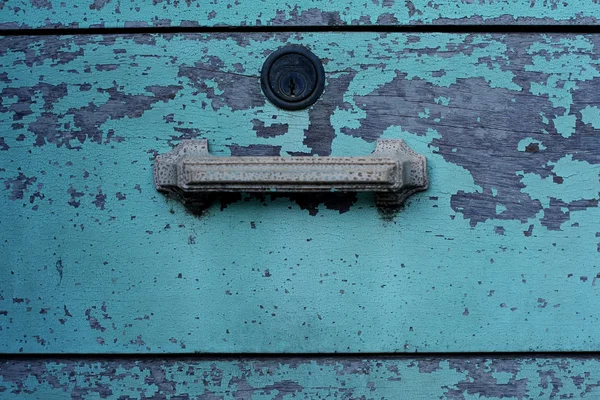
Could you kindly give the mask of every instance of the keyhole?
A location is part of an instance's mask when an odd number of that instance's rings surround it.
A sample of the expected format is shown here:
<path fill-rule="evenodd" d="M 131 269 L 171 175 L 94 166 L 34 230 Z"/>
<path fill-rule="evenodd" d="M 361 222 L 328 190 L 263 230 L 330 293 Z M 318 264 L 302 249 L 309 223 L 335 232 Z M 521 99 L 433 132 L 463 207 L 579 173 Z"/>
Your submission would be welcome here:
<path fill-rule="evenodd" d="M 279 85 L 278 89 L 282 96 L 284 96 L 290 101 L 299 101 L 305 98 L 306 86 L 306 79 L 303 75 L 298 72 L 294 71 L 290 71 L 283 74 L 279 81 Z"/>

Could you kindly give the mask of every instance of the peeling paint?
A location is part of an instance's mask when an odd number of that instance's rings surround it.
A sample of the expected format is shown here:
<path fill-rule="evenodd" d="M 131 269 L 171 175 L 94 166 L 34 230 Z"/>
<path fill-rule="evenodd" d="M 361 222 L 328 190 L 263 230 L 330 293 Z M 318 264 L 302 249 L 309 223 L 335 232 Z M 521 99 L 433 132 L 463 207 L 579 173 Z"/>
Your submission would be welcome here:
<path fill-rule="evenodd" d="M 576 3 L 553 0 L 534 0 L 523 2 L 508 0 L 499 0 L 491 2 L 473 1 L 450 2 L 442 0 L 422 0 L 400 1 L 387 0 L 366 2 L 348 1 L 343 8 L 336 2 L 273 0 L 268 2 L 251 5 L 231 0 L 215 3 L 203 8 L 191 1 L 167 1 L 157 0 L 132 7 L 107 0 L 91 0 L 85 5 L 66 4 L 55 0 L 33 0 L 26 2 L 15 0 L 5 0 L 1 5 L 0 29 L 41 28 L 64 28 L 77 27 L 82 28 L 208 26 L 307 26 L 382 25 L 434 25 L 459 24 L 531 25 L 598 24 L 599 4 L 593 0 L 580 0 Z"/>
<path fill-rule="evenodd" d="M 597 102 L 600 39 L 595 35 L 354 33 L 287 33 L 1 37 L 0 170 L 0 247 L 5 267 L 0 269 L 0 351 L 17 353 L 342 352 L 586 351 L 599 349 L 600 296 L 597 292 L 600 172 Z M 200 218 L 155 191 L 152 179 L 153 159 L 185 138 L 207 138 L 214 155 L 298 155 L 313 156 L 370 154 L 378 137 L 404 139 L 414 150 L 427 156 L 431 186 L 427 192 L 414 196 L 399 213 L 381 219 L 369 194 L 316 196 L 232 195 L 207 210 Z M 288 43 L 306 44 L 324 61 L 328 82 L 322 97 L 311 109 L 295 112 L 280 111 L 262 97 L 257 73 L 270 52 Z M 502 393 L 524 398 L 530 377 L 512 376 L 511 363 L 488 364 L 484 372 L 467 363 L 441 361 L 432 374 L 450 368 L 470 378 L 443 390 L 455 398 Z M 272 393 L 300 394 L 292 379 L 284 378 L 263 385 Z M 552 396 L 554 377 L 545 374 L 543 391 Z M 361 388 L 377 387 L 378 381 L 364 374 Z M 597 381 L 588 381 L 576 393 L 594 392 Z M 407 376 L 384 368 L 390 379 Z M 334 368 L 362 369 L 352 362 Z M 570 123 L 561 125 L 555 118 L 567 115 Z M 493 388 L 483 392 L 476 379 Z M 115 6 L 108 1 L 99 11 Z"/>
<path fill-rule="evenodd" d="M 33 359 L 14 361 L 3 361 L 0 376 L 0 391 L 5 399 L 33 399 L 65 396 L 81 400 L 96 398 L 166 398 L 189 399 L 195 398 L 250 399 L 268 398 L 279 399 L 302 398 L 397 398 L 399 393 L 410 393 L 411 398 L 478 399 L 577 398 L 596 398 L 600 393 L 597 358 L 549 358 L 539 357 L 517 358 L 403 358 L 318 358 L 311 360 L 296 358 L 277 358 L 271 359 L 249 358 L 202 360 L 188 358 L 171 360 L 147 358 L 140 360 L 90 358 L 86 360 L 60 359 Z"/>

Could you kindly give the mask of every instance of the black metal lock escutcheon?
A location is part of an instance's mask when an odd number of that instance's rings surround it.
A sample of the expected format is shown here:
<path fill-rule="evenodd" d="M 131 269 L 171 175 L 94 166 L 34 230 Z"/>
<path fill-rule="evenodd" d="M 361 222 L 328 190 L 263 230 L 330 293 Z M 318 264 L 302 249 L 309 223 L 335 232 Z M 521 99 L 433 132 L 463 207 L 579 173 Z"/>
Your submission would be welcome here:
<path fill-rule="evenodd" d="M 298 110 L 306 108 L 315 103 L 323 92 L 325 80 L 324 69 L 318 57 L 304 47 L 296 45 L 289 45 L 275 51 L 266 59 L 261 72 L 261 86 L 266 97 L 277 107 L 288 110 Z"/>

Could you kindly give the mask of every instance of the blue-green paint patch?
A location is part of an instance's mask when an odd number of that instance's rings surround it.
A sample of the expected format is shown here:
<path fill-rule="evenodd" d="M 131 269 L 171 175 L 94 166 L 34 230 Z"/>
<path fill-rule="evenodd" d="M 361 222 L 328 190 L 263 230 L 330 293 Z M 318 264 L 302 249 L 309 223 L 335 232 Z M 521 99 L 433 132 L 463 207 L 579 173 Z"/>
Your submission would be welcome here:
<path fill-rule="evenodd" d="M 426 107 L 423 111 L 418 114 L 419 118 L 423 118 L 425 119 L 429 118 L 430 112 L 431 111 L 427 108 Z"/>
<path fill-rule="evenodd" d="M 540 151 L 546 150 L 546 148 L 542 143 L 541 141 L 529 137 L 523 139 L 519 141 L 517 149 L 522 152 L 527 151 L 529 146 L 533 144 L 538 145 L 534 148 L 536 152 L 542 150 Z"/>
<path fill-rule="evenodd" d="M 556 116 L 553 120 L 555 129 L 564 137 L 567 138 L 576 132 L 575 131 L 576 119 L 575 115 L 564 115 L 560 116 Z"/>
<path fill-rule="evenodd" d="M 550 198 L 554 197 L 568 203 L 574 201 L 584 199 L 597 199 L 600 191 L 600 165 L 593 165 L 586 162 L 573 160 L 573 155 L 567 155 L 559 160 L 555 163 L 551 162 L 549 164 L 556 175 L 562 178 L 562 184 L 555 183 L 552 177 L 543 178 L 535 174 L 523 174 L 521 181 L 526 187 L 525 191 L 533 198 L 539 200 L 545 207 L 549 206 Z"/>
<path fill-rule="evenodd" d="M 581 109 L 582 121 L 583 123 L 592 125 L 592 127 L 596 129 L 600 129 L 600 109 L 595 106 L 588 106 L 582 110 Z"/>
<path fill-rule="evenodd" d="M 437 104 L 441 104 L 447 106 L 450 104 L 450 98 L 442 96 L 439 96 L 434 99 Z"/>

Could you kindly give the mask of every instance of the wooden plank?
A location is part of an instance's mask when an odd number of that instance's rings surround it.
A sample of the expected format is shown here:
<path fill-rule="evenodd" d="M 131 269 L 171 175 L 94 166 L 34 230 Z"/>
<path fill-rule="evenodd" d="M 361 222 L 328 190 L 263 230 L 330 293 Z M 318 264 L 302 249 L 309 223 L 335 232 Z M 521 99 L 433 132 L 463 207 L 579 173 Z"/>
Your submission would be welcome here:
<path fill-rule="evenodd" d="M 4 37 L 0 44 L 1 95 L 0 116 L 0 255 L 0 351 L 33 353 L 272 352 L 428 352 L 600 350 L 599 236 L 600 106 L 599 36 L 333 33 L 289 34 Z M 156 191 L 151 177 L 154 155 L 169 151 L 181 138 L 207 138 L 214 155 L 312 155 L 357 156 L 371 153 L 377 137 L 400 138 L 428 159 L 430 189 L 414 196 L 397 215 L 380 214 L 369 195 L 227 197 L 199 217 Z M 311 109 L 294 112 L 278 110 L 263 98 L 257 73 L 270 52 L 289 42 L 308 45 L 324 61 L 328 79 L 324 95 Z"/>
<path fill-rule="evenodd" d="M 336 398 L 367 399 L 519 399 L 540 398 L 549 399 L 572 398 L 597 399 L 600 395 L 600 359 L 596 357 L 539 357 L 487 358 L 481 357 L 371 358 L 317 358 L 313 360 L 299 358 L 187 359 L 41 359 L 0 361 L 0 393 L 3 399 L 53 399 L 142 398 L 163 399 L 167 398 L 188 399 L 196 398 L 243 399 L 317 399 Z"/>
<path fill-rule="evenodd" d="M 410 26 L 461 25 L 597 25 L 600 20 L 600 4 L 594 0 L 528 0 L 462 1 L 440 0 L 421 0 L 327 1 L 315 1 L 265 0 L 246 2 L 231 0 L 208 2 L 178 1 L 126 2 L 103 0 L 89 0 L 85 2 L 66 2 L 58 0 L 27 1 L 23 0 L 4 0 L 0 5 L 0 29 L 75 28 L 172 27 L 228 27 L 337 26 Z"/>

